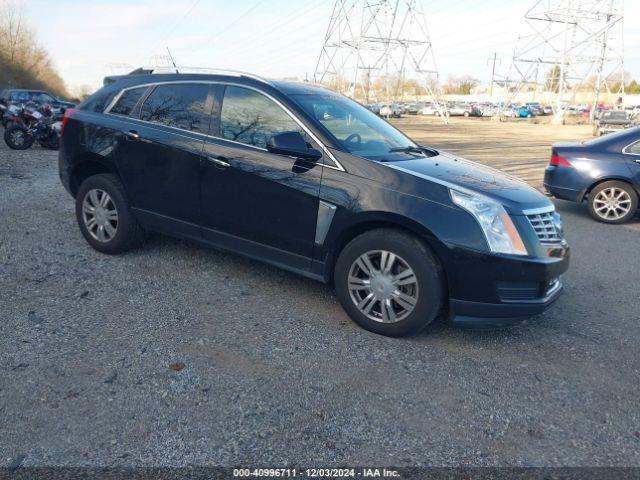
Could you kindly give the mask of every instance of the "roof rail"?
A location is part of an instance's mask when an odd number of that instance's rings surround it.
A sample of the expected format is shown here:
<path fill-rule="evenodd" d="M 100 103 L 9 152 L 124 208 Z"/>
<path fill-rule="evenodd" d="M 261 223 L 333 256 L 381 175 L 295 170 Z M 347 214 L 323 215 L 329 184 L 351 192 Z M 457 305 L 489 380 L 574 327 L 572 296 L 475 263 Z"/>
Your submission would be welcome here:
<path fill-rule="evenodd" d="M 269 80 L 254 74 L 240 71 L 205 67 L 167 66 L 155 66 L 148 69 L 144 68 L 140 68 L 129 74 L 135 74 L 141 71 L 157 74 L 170 73 L 186 74 L 190 73 L 197 74 L 212 74 L 250 78 L 269 85 L 273 86 L 273 83 Z"/>

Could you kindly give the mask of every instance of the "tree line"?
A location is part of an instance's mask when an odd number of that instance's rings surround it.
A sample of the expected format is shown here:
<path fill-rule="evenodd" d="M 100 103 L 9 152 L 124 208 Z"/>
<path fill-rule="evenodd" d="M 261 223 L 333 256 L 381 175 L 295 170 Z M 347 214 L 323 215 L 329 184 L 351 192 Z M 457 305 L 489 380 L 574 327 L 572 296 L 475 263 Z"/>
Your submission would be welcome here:
<path fill-rule="evenodd" d="M 45 48 L 38 44 L 33 30 L 25 19 L 21 8 L 15 3 L 5 0 L 0 0 L 0 87 L 8 87 L 46 90 L 58 96 L 68 97 L 68 92 L 62 79 L 56 70 Z"/>

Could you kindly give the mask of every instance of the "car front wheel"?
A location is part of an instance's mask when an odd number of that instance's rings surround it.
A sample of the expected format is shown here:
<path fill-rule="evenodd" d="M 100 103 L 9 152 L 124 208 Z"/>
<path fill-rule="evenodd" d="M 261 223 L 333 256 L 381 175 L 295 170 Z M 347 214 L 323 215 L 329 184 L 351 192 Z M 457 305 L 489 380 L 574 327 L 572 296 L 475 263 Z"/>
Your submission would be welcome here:
<path fill-rule="evenodd" d="M 362 327 L 373 332 L 389 336 L 401 336 L 418 332 L 436 319 L 443 306 L 444 288 L 440 265 L 430 250 L 419 238 L 400 231 L 389 229 L 377 229 L 365 233 L 355 238 L 342 250 L 336 263 L 334 274 L 334 284 L 337 296 L 345 310 L 354 321 Z"/>
<path fill-rule="evenodd" d="M 621 224 L 630 220 L 635 214 L 638 207 L 638 196 L 634 190 L 630 185 L 623 182 L 613 181 L 609 181 L 601 184 L 592 190 L 589 196 L 588 205 L 590 215 L 596 220 L 606 223 L 613 224 Z"/>
<path fill-rule="evenodd" d="M 81 185 L 76 196 L 76 216 L 81 232 L 89 244 L 95 249 L 103 253 L 110 254 L 122 253 L 139 245 L 144 237 L 143 230 L 131 212 L 125 194 L 124 189 L 117 176 L 110 174 L 100 174 L 89 177 Z"/>

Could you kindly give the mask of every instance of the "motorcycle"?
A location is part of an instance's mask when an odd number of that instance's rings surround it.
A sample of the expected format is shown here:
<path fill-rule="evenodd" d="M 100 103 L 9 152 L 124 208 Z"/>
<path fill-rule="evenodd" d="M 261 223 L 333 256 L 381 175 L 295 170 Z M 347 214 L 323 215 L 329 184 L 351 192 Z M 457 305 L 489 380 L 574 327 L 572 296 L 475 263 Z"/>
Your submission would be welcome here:
<path fill-rule="evenodd" d="M 7 104 L 9 105 L 0 104 L 0 121 L 3 128 L 7 128 L 8 125 L 13 121 L 15 121 L 17 116 L 19 116 L 23 108 L 14 104 Z"/>
<path fill-rule="evenodd" d="M 38 108 L 37 106 L 28 104 L 21 107 L 11 106 L 14 107 L 6 125 L 4 136 L 5 143 L 12 149 L 17 150 L 25 150 L 31 147 L 36 140 L 44 148 L 54 150 L 58 150 L 60 141 L 62 122 L 57 120 L 52 111 L 50 105 L 45 104 Z"/>

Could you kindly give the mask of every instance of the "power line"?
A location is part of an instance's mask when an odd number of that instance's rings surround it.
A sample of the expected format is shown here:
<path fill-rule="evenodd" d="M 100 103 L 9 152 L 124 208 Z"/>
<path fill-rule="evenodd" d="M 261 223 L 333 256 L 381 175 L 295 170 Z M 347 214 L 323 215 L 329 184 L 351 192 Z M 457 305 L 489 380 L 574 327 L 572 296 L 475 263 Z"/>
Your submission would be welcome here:
<path fill-rule="evenodd" d="M 270 25 L 270 28 L 265 31 L 255 32 L 259 37 L 260 43 L 264 44 L 266 39 L 270 38 L 275 34 L 282 34 L 281 27 L 292 23 L 299 18 L 310 13 L 326 2 L 326 0 L 320 0 L 310 5 L 306 5 L 302 8 L 295 10 L 288 15 L 282 18 L 277 22 Z M 234 47 L 226 52 L 236 55 L 242 54 L 251 49 L 255 49 L 256 45 L 256 37 L 254 36 L 247 37 L 241 42 L 234 44 Z M 306 25 L 317 22 L 317 19 L 312 17 Z M 302 33 L 306 33 L 301 27 L 300 29 Z"/>
<path fill-rule="evenodd" d="M 236 18 L 230 22 L 222 29 L 217 31 L 201 44 L 201 46 L 207 45 L 211 43 L 215 39 L 227 32 L 241 20 L 247 16 L 265 2 L 265 0 L 258 0 L 256 3 Z"/>
<path fill-rule="evenodd" d="M 167 40 L 173 33 L 176 29 L 191 13 L 200 2 L 202 0 L 195 0 L 188 9 L 177 22 L 173 23 L 171 26 L 156 44 L 151 50 L 150 53 L 151 54 Z"/>

